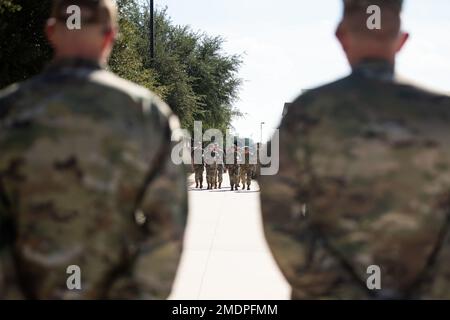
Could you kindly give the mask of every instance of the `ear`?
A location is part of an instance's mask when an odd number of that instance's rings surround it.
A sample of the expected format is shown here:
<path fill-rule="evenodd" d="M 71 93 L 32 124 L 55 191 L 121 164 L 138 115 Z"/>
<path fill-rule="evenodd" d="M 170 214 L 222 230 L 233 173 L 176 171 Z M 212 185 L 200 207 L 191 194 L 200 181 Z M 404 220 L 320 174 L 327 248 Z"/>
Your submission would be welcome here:
<path fill-rule="evenodd" d="M 338 26 L 335 33 L 336 38 L 337 38 L 341 45 L 344 51 L 347 52 L 348 44 L 348 39 L 345 28 L 343 24 L 343 22 L 341 22 Z"/>
<path fill-rule="evenodd" d="M 56 23 L 56 19 L 52 18 L 50 18 L 49 20 L 48 18 L 45 28 L 45 33 L 48 41 L 51 45 L 53 48 L 55 44 L 55 33 Z"/>
<path fill-rule="evenodd" d="M 398 53 L 403 48 L 405 44 L 408 40 L 410 36 L 409 33 L 403 32 L 401 32 L 398 38 L 396 46 L 396 52 Z"/>
<path fill-rule="evenodd" d="M 110 28 L 104 32 L 104 35 L 102 48 L 103 50 L 105 49 L 113 46 L 116 39 L 117 34 L 117 30 L 113 29 L 115 28 Z"/>

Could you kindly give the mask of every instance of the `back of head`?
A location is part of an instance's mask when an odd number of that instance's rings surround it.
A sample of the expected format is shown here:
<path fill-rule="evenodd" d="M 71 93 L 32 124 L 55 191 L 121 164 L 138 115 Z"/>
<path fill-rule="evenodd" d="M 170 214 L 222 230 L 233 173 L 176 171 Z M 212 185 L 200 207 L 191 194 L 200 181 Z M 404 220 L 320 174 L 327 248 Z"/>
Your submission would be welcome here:
<path fill-rule="evenodd" d="M 81 16 L 81 25 L 101 25 L 107 28 L 117 28 L 117 20 L 118 14 L 116 4 L 111 0 L 53 0 L 53 3 L 51 13 L 51 17 L 57 21 L 65 24 L 73 13 L 73 8 L 79 7 Z"/>
<path fill-rule="evenodd" d="M 371 58 L 382 59 L 394 64 L 396 55 L 404 45 L 408 38 L 408 34 L 401 31 L 401 13 L 403 0 L 344 0 L 344 9 L 342 22 L 340 23 L 336 34 L 351 65 L 353 66 L 365 59 Z"/>
<path fill-rule="evenodd" d="M 399 34 L 401 23 L 400 15 L 402 8 L 403 0 L 344 0 L 344 6 L 343 23 L 352 33 L 363 38 L 368 38 L 372 40 L 386 40 L 395 38 Z M 372 11 L 368 9 L 376 8 L 372 6 L 377 6 L 380 10 L 381 28 L 368 28 L 367 23 L 369 15 Z"/>
<path fill-rule="evenodd" d="M 93 60 L 97 60 L 102 63 L 106 63 L 112 50 L 118 27 L 117 21 L 118 15 L 118 11 L 114 1 L 110 0 L 54 0 L 50 18 L 47 24 L 47 36 L 52 46 L 55 50 L 55 54 L 56 58 L 83 58 Z"/>

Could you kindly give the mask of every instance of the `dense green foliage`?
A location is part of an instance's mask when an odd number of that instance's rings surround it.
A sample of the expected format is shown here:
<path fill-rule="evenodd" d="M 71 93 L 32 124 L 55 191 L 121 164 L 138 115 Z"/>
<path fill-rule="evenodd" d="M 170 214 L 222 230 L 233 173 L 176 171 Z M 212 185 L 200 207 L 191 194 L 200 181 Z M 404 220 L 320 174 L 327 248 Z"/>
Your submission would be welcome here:
<path fill-rule="evenodd" d="M 156 40 L 156 52 L 154 61 L 150 60 L 149 45 L 149 9 L 138 0 L 118 0 L 120 15 L 120 33 L 110 61 L 110 69 L 120 76 L 144 86 L 158 93 L 172 108 L 181 119 L 183 127 L 192 129 L 194 120 L 203 121 L 204 129 L 213 128 L 225 130 L 229 128 L 233 117 L 241 115 L 232 106 L 237 96 L 241 81 L 237 76 L 241 61 L 239 56 L 224 54 L 223 49 L 223 38 L 213 37 L 194 31 L 188 27 L 174 25 L 164 10 L 157 12 L 155 20 Z M 23 80 L 38 73 L 50 60 L 52 51 L 45 39 L 43 32 L 46 19 L 49 13 L 50 0 L 35 1 L 23 0 L 0 0 L 0 88 L 15 82 Z"/>
<path fill-rule="evenodd" d="M 20 9 L 20 6 L 19 6 L 12 1 L 14 0 L 0 0 L 0 13 L 7 11 L 16 11 Z"/>
<path fill-rule="evenodd" d="M 12 83 L 24 80 L 40 72 L 45 65 L 51 58 L 51 49 L 47 43 L 43 32 L 46 20 L 49 14 L 50 0 L 33 1 L 25 0 L 0 0 L 1 6 L 4 10 L 0 10 L 0 88 Z"/>

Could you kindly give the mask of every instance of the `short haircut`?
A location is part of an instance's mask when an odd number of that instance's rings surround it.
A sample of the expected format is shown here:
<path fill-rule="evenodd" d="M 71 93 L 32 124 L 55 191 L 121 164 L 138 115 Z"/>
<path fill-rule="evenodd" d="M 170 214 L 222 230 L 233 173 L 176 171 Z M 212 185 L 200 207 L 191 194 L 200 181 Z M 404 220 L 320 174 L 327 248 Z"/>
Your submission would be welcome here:
<path fill-rule="evenodd" d="M 381 40 L 386 40 L 394 38 L 399 34 L 401 26 L 401 20 L 400 15 L 402 10 L 403 0 L 344 0 L 344 7 L 343 24 L 353 33 L 365 38 Z M 369 17 L 367 10 L 370 5 L 377 5 L 381 10 L 381 30 L 375 29 L 372 30 L 367 27 L 367 21 Z"/>
<path fill-rule="evenodd" d="M 51 14 L 51 18 L 53 18 L 60 22 L 64 22 L 65 23 L 71 14 L 67 12 L 69 7 L 74 5 L 77 6 L 81 9 L 81 22 L 84 24 L 97 24 L 107 28 L 116 28 L 117 24 L 118 14 L 116 4 L 111 0 L 53 0 Z"/>

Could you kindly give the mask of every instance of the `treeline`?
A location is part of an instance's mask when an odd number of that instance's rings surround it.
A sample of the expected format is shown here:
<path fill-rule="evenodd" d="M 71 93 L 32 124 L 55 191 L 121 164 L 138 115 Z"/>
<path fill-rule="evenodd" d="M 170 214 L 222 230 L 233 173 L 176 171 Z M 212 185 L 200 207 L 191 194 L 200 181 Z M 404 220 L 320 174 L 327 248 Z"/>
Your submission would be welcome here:
<path fill-rule="evenodd" d="M 195 31 L 187 26 L 178 26 L 173 23 L 165 10 L 156 12 L 155 19 L 155 60 L 150 59 L 149 27 L 150 23 L 148 6 L 137 0 L 118 0 L 119 13 L 120 35 L 113 52 L 110 62 L 110 69 L 120 76 L 144 86 L 158 93 L 172 108 L 180 118 L 183 127 L 192 130 L 194 121 L 203 121 L 203 129 L 216 128 L 225 131 L 230 128 L 232 119 L 241 114 L 233 107 L 242 81 L 236 76 L 242 61 L 239 55 L 228 55 L 223 52 L 224 39 Z M 0 89 L 15 82 L 24 80 L 40 72 L 51 59 L 52 52 L 46 41 L 43 30 L 51 4 L 50 0 L 35 1 L 25 0 L 0 0 Z"/>

